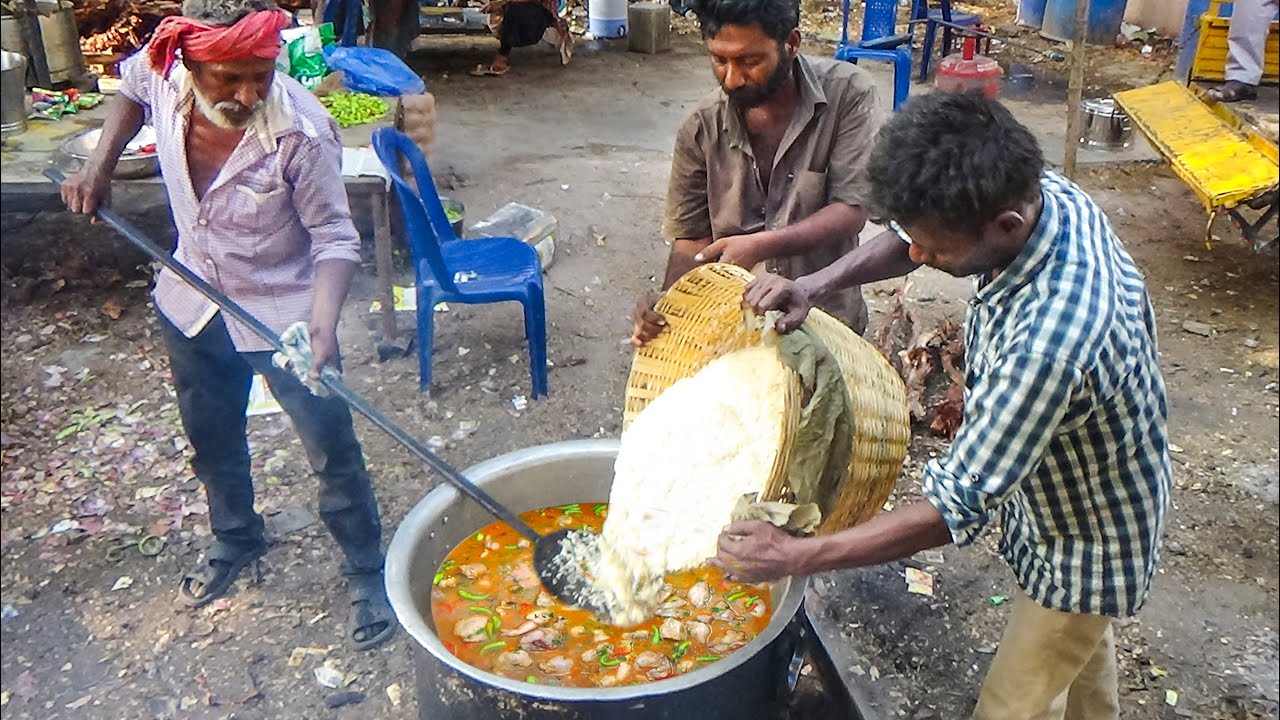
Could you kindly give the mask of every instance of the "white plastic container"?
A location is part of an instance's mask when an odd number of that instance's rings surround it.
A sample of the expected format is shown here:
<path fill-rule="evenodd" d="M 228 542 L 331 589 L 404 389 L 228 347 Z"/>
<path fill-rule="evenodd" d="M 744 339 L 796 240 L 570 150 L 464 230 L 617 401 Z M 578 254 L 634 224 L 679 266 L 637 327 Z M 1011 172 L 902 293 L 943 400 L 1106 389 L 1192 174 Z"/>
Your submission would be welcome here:
<path fill-rule="evenodd" d="M 502 207 L 488 217 L 472 225 L 467 232 L 467 238 L 498 237 L 513 237 L 521 240 L 533 247 L 537 253 L 544 273 L 554 262 L 556 241 L 558 233 L 558 220 L 547 212 L 512 202 Z"/>
<path fill-rule="evenodd" d="M 588 31 L 597 39 L 615 39 L 627 37 L 627 22 L 628 0 L 588 0 Z"/>

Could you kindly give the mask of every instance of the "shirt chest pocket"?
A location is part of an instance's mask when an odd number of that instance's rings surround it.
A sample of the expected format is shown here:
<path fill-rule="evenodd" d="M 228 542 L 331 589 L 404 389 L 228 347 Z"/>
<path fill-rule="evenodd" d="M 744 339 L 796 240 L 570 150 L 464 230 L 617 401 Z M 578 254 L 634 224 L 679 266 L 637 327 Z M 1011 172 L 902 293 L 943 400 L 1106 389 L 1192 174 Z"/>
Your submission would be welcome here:
<path fill-rule="evenodd" d="M 295 219 L 296 213 L 292 210 L 290 188 L 283 179 L 275 176 L 246 176 L 229 183 L 226 188 L 228 213 L 227 224 L 236 231 L 261 236 L 277 231 Z"/>
<path fill-rule="evenodd" d="M 253 203 L 256 208 L 264 203 L 282 193 L 286 191 L 282 185 L 263 190 L 257 190 L 253 186 L 246 184 L 236 184 L 235 189 L 249 198 Z"/>

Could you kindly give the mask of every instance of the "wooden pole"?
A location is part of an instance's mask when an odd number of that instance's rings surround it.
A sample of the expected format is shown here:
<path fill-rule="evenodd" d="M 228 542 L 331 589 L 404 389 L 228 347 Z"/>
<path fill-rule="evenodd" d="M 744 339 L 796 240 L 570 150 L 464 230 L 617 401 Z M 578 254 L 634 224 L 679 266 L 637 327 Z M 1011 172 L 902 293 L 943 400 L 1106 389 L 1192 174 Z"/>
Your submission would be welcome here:
<path fill-rule="evenodd" d="M 1085 71 L 1085 48 L 1090 0 L 1076 0 L 1074 26 L 1071 53 L 1071 64 L 1068 89 L 1068 109 L 1067 122 L 1064 140 L 1064 156 L 1063 171 L 1067 179 L 1075 181 L 1080 127 L 1080 111 Z"/>
<path fill-rule="evenodd" d="M 397 323 L 394 305 L 393 276 L 394 271 L 392 241 L 389 220 L 390 191 L 381 189 L 371 194 L 372 216 L 374 227 L 375 261 L 376 265 L 375 294 L 382 306 L 380 315 L 382 339 L 381 344 L 388 345 L 397 339 Z"/>

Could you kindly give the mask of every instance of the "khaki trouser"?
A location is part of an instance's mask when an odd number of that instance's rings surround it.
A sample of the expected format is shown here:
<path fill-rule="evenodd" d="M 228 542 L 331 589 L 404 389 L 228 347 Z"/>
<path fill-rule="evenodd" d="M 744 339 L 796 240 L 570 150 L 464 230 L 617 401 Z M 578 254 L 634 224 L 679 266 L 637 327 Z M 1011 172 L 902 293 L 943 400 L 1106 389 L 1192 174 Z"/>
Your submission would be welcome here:
<path fill-rule="evenodd" d="M 1114 637 L 1111 619 L 1103 616 L 1075 614 L 1046 609 L 1020 592 L 1014 598 L 1011 616 L 988 674 L 973 716 L 974 720 L 1115 720 L 1119 717 L 1118 686 Z"/>

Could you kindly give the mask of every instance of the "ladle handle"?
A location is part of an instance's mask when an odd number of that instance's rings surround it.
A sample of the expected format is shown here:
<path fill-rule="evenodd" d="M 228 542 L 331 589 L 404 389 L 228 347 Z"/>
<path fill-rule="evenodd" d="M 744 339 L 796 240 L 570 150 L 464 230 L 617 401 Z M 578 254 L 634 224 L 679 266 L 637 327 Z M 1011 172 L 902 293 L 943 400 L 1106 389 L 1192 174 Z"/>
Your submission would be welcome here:
<path fill-rule="evenodd" d="M 497 518 L 505 522 L 534 543 L 541 537 L 526 523 L 492 497 L 464 477 L 457 469 L 436 455 L 345 385 L 340 376 L 330 368 L 325 368 L 319 379 L 328 390 L 346 402 L 350 407 L 389 435 L 446 480 Z M 210 285 L 157 246 L 142 232 L 109 208 L 100 206 L 96 211 L 96 216 L 156 261 L 173 272 L 228 314 L 245 325 L 278 352 L 284 352 L 285 348 L 276 334 L 223 293 Z M 44 175 L 59 185 L 67 179 L 60 170 L 50 167 L 45 169 Z"/>

